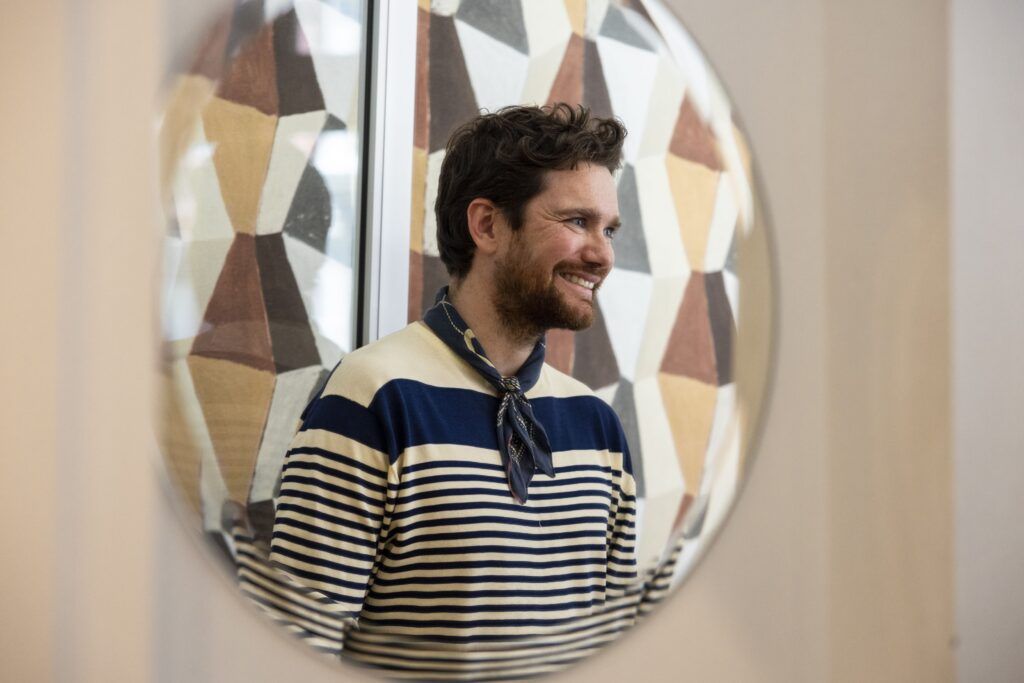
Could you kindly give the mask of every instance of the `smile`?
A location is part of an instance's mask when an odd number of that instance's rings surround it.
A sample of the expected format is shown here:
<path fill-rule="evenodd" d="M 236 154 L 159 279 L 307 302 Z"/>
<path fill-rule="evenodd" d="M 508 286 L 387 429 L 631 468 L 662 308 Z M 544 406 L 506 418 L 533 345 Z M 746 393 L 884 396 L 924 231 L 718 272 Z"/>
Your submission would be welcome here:
<path fill-rule="evenodd" d="M 572 283 L 585 288 L 592 291 L 596 283 L 590 282 L 572 274 L 561 273 L 560 276 Z"/>

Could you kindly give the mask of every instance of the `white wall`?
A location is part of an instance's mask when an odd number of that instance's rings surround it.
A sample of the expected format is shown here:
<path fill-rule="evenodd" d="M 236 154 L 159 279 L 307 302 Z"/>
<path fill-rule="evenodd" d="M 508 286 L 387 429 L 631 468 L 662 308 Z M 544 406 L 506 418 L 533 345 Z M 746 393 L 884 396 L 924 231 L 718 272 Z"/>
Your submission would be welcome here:
<path fill-rule="evenodd" d="M 1024 649 L 1019 644 L 1024 631 L 1024 534 L 1022 492 L 1024 488 L 1024 354 L 1020 351 L 1024 342 L 1024 202 L 1024 40 L 1024 5 L 1016 0 L 952 0 L 951 98 L 952 210 L 953 358 L 956 494 L 955 505 L 956 553 L 957 669 L 961 681 L 1019 681 L 1024 669 Z"/>

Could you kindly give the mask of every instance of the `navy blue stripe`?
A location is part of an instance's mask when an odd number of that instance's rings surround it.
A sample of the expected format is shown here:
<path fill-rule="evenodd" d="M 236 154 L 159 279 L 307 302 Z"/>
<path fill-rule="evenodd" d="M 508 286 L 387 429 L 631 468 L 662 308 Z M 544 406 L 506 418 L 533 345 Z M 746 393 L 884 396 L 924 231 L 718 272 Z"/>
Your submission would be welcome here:
<path fill-rule="evenodd" d="M 412 502 L 432 498 L 458 496 L 491 496 L 506 499 L 512 498 L 506 485 L 506 489 L 466 488 L 452 487 L 414 493 L 399 497 L 396 501 L 396 506 L 406 505 Z M 573 491 L 546 493 L 535 493 L 531 491 L 529 495 L 531 501 L 569 499 L 583 497 L 599 497 L 612 500 L 611 494 L 608 490 L 594 489 L 581 489 Z"/>
<path fill-rule="evenodd" d="M 383 511 L 384 503 L 380 498 L 359 493 L 348 488 L 330 483 L 318 478 L 303 476 L 289 472 L 282 477 L 282 491 L 287 484 L 291 483 L 304 484 L 368 503 L 378 507 Z M 290 469 L 306 469 L 303 467 L 294 467 Z"/>
<path fill-rule="evenodd" d="M 285 564 L 278 561 L 278 565 L 288 574 L 362 592 L 366 590 L 366 583 L 347 580 Z M 307 563 L 356 575 L 363 573 L 359 571 L 353 571 L 351 567 L 337 563 L 327 561 L 320 558 L 314 558 L 287 548 L 273 547 L 272 555 L 284 556 Z M 358 598 L 328 592 L 321 588 L 309 587 L 330 596 L 332 600 L 348 602 L 360 605 L 362 601 Z"/>
<path fill-rule="evenodd" d="M 423 528 L 483 524 L 500 524 L 510 526 L 537 528 L 537 519 L 523 519 L 511 517 L 491 516 L 475 516 L 465 518 L 458 517 L 439 519 L 429 519 L 409 523 L 397 528 L 393 531 L 392 536 L 402 532 L 407 532 Z M 547 528 L 576 525 L 599 524 L 603 525 L 608 524 L 607 517 L 574 517 L 548 521 Z"/>
<path fill-rule="evenodd" d="M 425 444 L 452 444 L 497 450 L 497 439 L 495 430 L 480 429 L 480 425 L 493 424 L 499 403 L 495 396 L 468 389 L 431 386 L 414 380 L 402 378 L 390 381 L 378 390 L 369 407 L 370 412 L 380 417 L 382 431 L 395 437 L 395 452 Z M 547 397 L 530 399 L 535 416 L 545 428 L 553 451 L 576 450 L 611 450 L 625 453 L 627 449 L 623 434 L 613 411 L 596 396 L 575 396 L 564 398 Z"/>
<path fill-rule="evenodd" d="M 562 624 L 576 620 L 580 617 L 564 617 L 552 619 L 533 618 L 507 619 L 454 620 L 432 619 L 422 621 L 410 619 L 376 619 L 364 614 L 360 619 L 360 623 L 369 623 L 376 627 L 380 626 L 422 628 L 428 629 L 439 628 L 455 628 L 459 629 L 476 628 L 495 628 L 545 626 L 544 627 Z"/>
<path fill-rule="evenodd" d="M 310 501 L 329 508 L 350 513 L 368 522 L 380 524 L 383 520 L 383 514 L 371 512 L 339 501 L 333 498 L 324 497 L 314 493 L 286 487 L 283 481 L 280 496 L 282 500 L 289 498 L 297 498 Z M 367 527 L 368 529 L 377 534 L 376 527 Z M 314 512 L 312 516 L 318 516 Z"/>
<path fill-rule="evenodd" d="M 608 576 L 612 576 L 617 578 L 628 579 L 636 579 L 637 575 L 636 571 L 627 572 L 623 572 L 615 570 L 608 568 L 606 572 Z"/>
<path fill-rule="evenodd" d="M 339 556 L 371 564 L 375 561 L 375 553 L 370 554 L 360 553 L 343 549 L 333 545 L 322 543 L 296 536 L 280 529 L 273 531 L 272 541 L 282 540 L 286 540 L 298 545 L 314 550 L 318 550 Z M 365 571 L 349 567 L 348 571 L 354 573 L 363 573 Z"/>
<path fill-rule="evenodd" d="M 529 639 L 529 644 L 533 646 L 535 636 L 523 635 L 494 635 L 493 634 L 453 635 L 430 634 L 430 641 L 459 644 L 483 642 L 498 643 L 510 642 L 515 643 L 521 643 L 525 639 Z M 614 609 L 625 613 L 620 615 L 610 611 L 609 619 L 599 620 L 572 628 L 567 628 L 554 633 L 541 634 L 553 640 L 563 635 L 568 635 L 608 625 L 627 618 L 632 610 L 632 605 L 625 605 Z M 591 638 L 594 634 L 587 634 L 576 639 L 558 640 L 558 644 L 563 645 Z M 353 631 L 349 634 L 349 638 L 354 639 L 363 634 L 358 631 Z M 365 631 L 369 635 L 373 631 Z M 579 621 L 574 619 L 567 622 Z M 397 637 L 389 633 L 393 637 Z M 403 646 L 407 644 L 403 642 Z"/>
<path fill-rule="evenodd" d="M 315 508 L 306 507 L 288 503 L 280 503 L 277 508 L 277 516 L 274 523 L 286 523 L 288 520 L 279 513 L 286 511 L 291 511 L 332 524 L 342 526 L 371 535 L 375 537 L 379 532 L 379 526 L 365 525 L 347 518 L 334 516 L 321 511 Z M 376 540 L 371 544 L 376 545 Z"/>
<path fill-rule="evenodd" d="M 407 591 L 381 592 L 373 590 L 369 599 L 378 602 L 386 600 L 405 599 L 464 599 L 487 598 L 524 598 L 561 597 L 578 594 L 595 592 L 595 587 L 587 584 L 568 588 L 550 589 L 490 589 L 468 590 L 414 591 Z M 379 584 L 375 583 L 374 589 Z"/>
<path fill-rule="evenodd" d="M 392 612 L 452 614 L 467 614 L 493 612 L 532 612 L 559 611 L 573 609 L 588 609 L 596 605 L 604 604 L 604 600 L 591 599 L 591 600 L 552 604 L 498 604 L 476 605 L 386 605 L 364 604 L 363 612 L 387 613 Z"/>
<path fill-rule="evenodd" d="M 406 465 L 401 468 L 404 476 L 404 474 L 412 473 L 424 470 L 442 468 L 475 469 L 500 472 L 504 472 L 503 468 L 499 465 L 458 460 L 431 460 L 425 462 Z"/>
<path fill-rule="evenodd" d="M 501 669 L 517 669 L 528 665 L 528 661 L 535 661 L 544 657 L 543 663 L 548 663 L 547 657 L 566 656 L 570 653 L 598 646 L 589 644 L 579 648 L 566 647 L 579 643 L 594 640 L 598 643 L 611 641 L 623 632 L 621 625 L 599 630 L 592 634 L 552 643 L 542 640 L 530 640 L 527 644 L 531 649 L 554 648 L 566 648 L 565 652 L 557 652 L 549 654 L 528 655 L 518 658 L 473 659 L 472 663 L 486 664 L 489 671 Z M 380 644 L 375 641 L 360 641 L 356 638 L 362 634 L 354 631 L 346 645 L 346 649 L 356 652 L 373 656 L 391 656 L 397 661 L 410 662 L 467 664 L 467 660 L 463 658 L 444 657 L 423 653 L 402 643 L 402 647 L 396 648 L 392 643 Z M 382 646 L 388 650 L 386 655 L 375 649 L 364 649 L 369 645 Z M 523 636 L 506 636 L 508 642 L 523 642 Z M 471 669 L 457 668 L 452 669 L 452 673 L 471 673 Z M 493 663 L 507 663 L 508 666 L 492 666 Z M 576 661 L 577 657 L 567 661 Z M 420 653 L 424 656 L 414 656 Z"/>
<path fill-rule="evenodd" d="M 495 502 L 483 503 L 479 501 L 445 504 L 425 507 L 397 512 L 393 516 L 393 520 L 403 519 L 409 517 L 422 514 L 431 514 L 439 512 L 449 512 L 469 510 L 476 511 L 482 508 L 488 510 L 503 510 L 528 513 L 536 515 L 559 512 L 567 512 L 581 510 L 601 510 L 607 513 L 609 508 L 608 504 L 588 503 L 537 508 L 514 504 L 508 504 Z M 558 524 L 557 519 L 552 522 Z"/>
<path fill-rule="evenodd" d="M 456 482 L 473 482 L 492 483 L 507 486 L 507 479 L 502 471 L 502 475 L 490 476 L 479 474 L 445 474 L 406 479 L 403 472 L 403 481 L 397 485 L 391 484 L 388 489 L 400 491 L 416 487 L 441 483 L 445 484 Z M 531 491 L 535 487 L 543 488 L 554 487 L 577 486 L 592 484 L 610 488 L 612 483 L 608 478 L 590 477 L 579 477 L 571 478 L 559 477 L 556 469 L 556 477 L 552 479 L 545 476 L 535 478 L 531 483 Z"/>
<path fill-rule="evenodd" d="M 352 458 L 348 456 L 336 453 L 332 451 L 317 447 L 307 446 L 299 446 L 289 450 L 286 455 L 287 456 L 294 454 L 309 454 L 321 456 L 327 459 L 341 463 L 375 476 L 381 479 L 387 479 L 387 472 L 383 470 L 379 470 L 365 463 Z"/>
<path fill-rule="evenodd" d="M 594 565 L 603 566 L 603 558 L 576 558 L 535 562 L 512 560 L 476 560 L 445 562 L 422 562 L 395 566 L 384 562 L 380 571 L 394 574 L 425 570 L 434 571 L 449 571 L 461 569 L 480 569 L 491 568 L 514 569 L 550 569 Z M 449 581 L 458 582 L 462 577 L 449 577 Z M 505 576 L 506 582 L 511 577 Z"/>
<path fill-rule="evenodd" d="M 312 631 L 323 637 L 329 637 L 338 638 L 341 634 L 340 625 L 325 624 L 316 620 L 317 618 L 304 614 L 298 609 L 292 609 L 302 607 L 293 597 L 270 590 L 248 578 L 240 578 L 243 583 L 242 590 L 253 600 L 273 610 L 289 616 L 296 620 L 300 620 L 309 625 L 294 624 L 308 631 Z M 272 596 L 268 597 L 257 594 L 256 589 Z M 247 590 L 246 585 L 254 587 Z M 320 619 L 324 619 L 323 615 L 318 615 Z M 354 618 L 356 613 L 350 613 Z M 340 615 L 337 620 L 340 622 Z"/>
<path fill-rule="evenodd" d="M 387 454 L 393 453 L 387 434 L 390 430 L 382 428 L 381 421 L 374 415 L 373 411 L 345 397 L 337 395 L 322 395 L 311 404 L 309 414 L 302 426 L 301 431 L 316 429 L 325 430 L 351 438 L 369 447 Z"/>
<path fill-rule="evenodd" d="M 316 471 L 332 477 L 350 482 L 372 493 L 378 494 L 373 499 L 383 498 L 387 496 L 387 486 L 382 484 L 376 484 L 369 482 L 357 476 L 316 462 L 292 460 L 286 462 L 281 474 L 285 474 L 291 470 L 299 469 Z"/>
<path fill-rule="evenodd" d="M 373 549 L 375 553 L 378 545 L 376 537 L 370 539 L 352 535 L 341 532 L 331 531 L 320 526 L 303 522 L 294 519 L 278 517 L 277 526 L 286 526 L 311 532 L 317 535 L 335 539 L 344 542 L 367 547 Z"/>
<path fill-rule="evenodd" d="M 529 555 L 546 555 L 576 552 L 591 552 L 606 553 L 607 547 L 603 544 L 555 546 L 547 547 L 504 545 L 475 545 L 460 547 L 430 547 L 417 549 L 404 553 L 397 553 L 390 549 L 385 554 L 386 558 L 397 561 L 417 557 L 422 557 L 440 555 L 464 555 L 468 557 L 485 553 L 516 555 L 524 554 Z"/>
<path fill-rule="evenodd" d="M 373 579 L 374 586 L 391 586 L 417 584 L 423 584 L 427 585 L 440 584 L 509 583 L 547 583 L 588 580 L 602 580 L 605 576 L 604 569 L 596 571 L 540 576 L 479 575 L 465 576 L 436 576 L 383 578 L 380 574 Z"/>
<path fill-rule="evenodd" d="M 316 566 L 352 574 L 361 578 L 370 572 L 359 570 L 338 562 L 331 562 L 321 557 L 313 557 L 288 548 L 271 545 L 270 554 L 282 557 L 286 557 Z M 343 588 L 349 588 L 356 591 L 365 591 L 367 587 L 366 581 L 350 581 L 337 578 L 325 573 L 310 570 L 284 563 L 280 560 L 274 560 L 281 565 L 282 570 L 305 579 L 311 579 Z M 332 599 L 358 603 L 356 598 L 337 595 L 332 595 Z M 310 586 L 313 591 L 320 591 L 324 590 Z"/>
<path fill-rule="evenodd" d="M 431 460 L 425 462 L 406 465 L 402 468 L 403 473 L 412 473 L 424 470 L 443 468 L 479 469 L 504 473 L 503 468 L 499 465 L 456 460 Z M 617 479 L 621 474 L 609 466 L 592 465 L 584 465 L 558 466 L 556 461 L 555 465 L 556 477 L 561 473 L 582 471 L 608 473 Z M 557 459 L 557 452 L 554 457 Z"/>
<path fill-rule="evenodd" d="M 581 530 L 546 534 L 534 534 L 518 532 L 498 531 L 456 532 L 418 535 L 392 540 L 389 544 L 396 547 L 402 547 L 418 543 L 425 543 L 442 541 L 457 540 L 491 539 L 495 538 L 514 539 L 535 542 L 587 538 L 605 538 L 605 532 L 598 530 Z M 405 532 L 409 528 L 405 528 L 400 531 Z"/>

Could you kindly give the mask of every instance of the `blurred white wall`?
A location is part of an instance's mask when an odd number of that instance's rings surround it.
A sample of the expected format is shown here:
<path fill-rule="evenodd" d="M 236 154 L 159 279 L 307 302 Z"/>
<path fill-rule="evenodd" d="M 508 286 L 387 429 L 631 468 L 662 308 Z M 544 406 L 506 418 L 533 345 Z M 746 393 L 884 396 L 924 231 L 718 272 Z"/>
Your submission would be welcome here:
<path fill-rule="evenodd" d="M 1024 90 L 1021 85 L 1024 74 L 1024 4 L 1014 0 L 954 0 L 952 4 L 951 71 L 952 246 L 954 431 L 956 486 L 955 510 L 957 667 L 962 681 L 1019 681 L 1024 671 L 1024 648 L 1019 647 L 1024 631 L 1024 526 L 1021 522 L 1024 469 L 1021 458 L 1024 453 L 1024 354 L 1020 353 L 1024 337 L 1024 201 Z"/>
<path fill-rule="evenodd" d="M 748 485 L 722 535 L 695 574 L 652 620 L 616 647 L 558 678 L 565 681 L 653 680 L 804 681 L 1012 680 L 1021 669 L 1022 543 L 1016 500 L 1024 478 L 1022 421 L 1016 417 L 1024 371 L 1017 349 L 1024 341 L 1020 300 L 1021 210 L 1012 202 L 1022 183 L 1021 8 L 1013 0 L 884 2 L 673 0 L 729 89 L 755 147 L 774 223 L 780 287 L 778 368 L 764 436 Z M 0 416 L 4 577 L 0 647 L 4 678 L 12 680 L 337 681 L 337 669 L 308 655 L 251 614 L 180 524 L 155 474 L 149 424 L 157 247 L 151 108 L 163 67 L 213 10 L 198 0 L 41 2 L 8 6 L 0 23 L 0 189 L 4 246 L 0 251 L 0 308 L 6 328 L 0 378 L 7 391 Z"/>

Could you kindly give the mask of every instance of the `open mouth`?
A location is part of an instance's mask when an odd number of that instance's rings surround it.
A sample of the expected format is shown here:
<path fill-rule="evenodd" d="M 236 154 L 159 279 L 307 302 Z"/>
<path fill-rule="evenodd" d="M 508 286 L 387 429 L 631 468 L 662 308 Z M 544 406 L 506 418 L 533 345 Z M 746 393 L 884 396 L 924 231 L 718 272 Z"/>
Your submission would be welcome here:
<path fill-rule="evenodd" d="M 567 273 L 559 273 L 560 277 L 572 284 L 590 293 L 592 293 L 595 287 L 595 283 L 574 275 Z"/>

